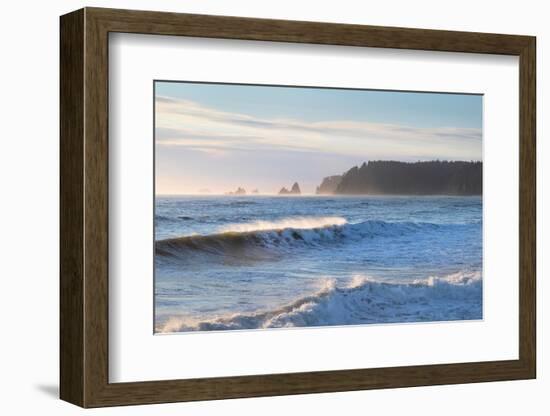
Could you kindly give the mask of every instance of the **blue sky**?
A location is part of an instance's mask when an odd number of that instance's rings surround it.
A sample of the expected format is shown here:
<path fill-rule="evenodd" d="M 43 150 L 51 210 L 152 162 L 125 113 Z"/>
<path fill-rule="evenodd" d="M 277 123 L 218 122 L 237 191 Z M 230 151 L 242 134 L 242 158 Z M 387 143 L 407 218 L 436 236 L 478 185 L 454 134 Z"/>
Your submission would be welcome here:
<path fill-rule="evenodd" d="M 305 193 L 312 193 L 323 177 L 340 173 L 364 161 L 385 159 L 409 161 L 441 159 L 446 160 L 481 160 L 482 96 L 475 95 L 292 87 L 284 87 L 173 82 L 155 82 L 156 189 L 158 194 L 175 194 L 194 193 L 206 189 L 213 193 L 224 193 L 239 186 L 273 194 L 283 186 L 288 187 L 297 180 Z"/>

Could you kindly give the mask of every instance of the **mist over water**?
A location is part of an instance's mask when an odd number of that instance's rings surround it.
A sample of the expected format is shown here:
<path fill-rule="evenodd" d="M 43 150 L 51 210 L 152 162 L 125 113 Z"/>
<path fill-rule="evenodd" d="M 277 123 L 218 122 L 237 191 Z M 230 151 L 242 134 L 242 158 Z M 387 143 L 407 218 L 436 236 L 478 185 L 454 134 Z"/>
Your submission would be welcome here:
<path fill-rule="evenodd" d="M 482 197 L 354 197 L 184 196 L 156 198 L 155 227 L 155 312 L 156 332 L 241 329 L 476 319 L 482 318 Z"/>

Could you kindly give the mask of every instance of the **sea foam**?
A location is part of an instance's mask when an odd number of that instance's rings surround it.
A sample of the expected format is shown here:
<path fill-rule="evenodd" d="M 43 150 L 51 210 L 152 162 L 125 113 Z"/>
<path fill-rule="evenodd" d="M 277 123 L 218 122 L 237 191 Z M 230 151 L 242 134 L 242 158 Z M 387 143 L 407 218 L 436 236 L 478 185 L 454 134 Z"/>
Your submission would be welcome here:
<path fill-rule="evenodd" d="M 371 324 L 373 323 L 422 322 L 482 319 L 482 281 L 480 271 L 474 272 L 461 272 L 442 277 L 430 277 L 409 283 L 383 282 L 365 276 L 357 275 L 344 286 L 338 286 L 334 279 L 321 279 L 321 288 L 315 292 L 275 309 L 246 314 L 240 313 L 217 317 L 209 320 L 195 320 L 184 317 L 172 316 L 156 329 L 158 333 L 193 331 L 257 329 L 264 328 L 282 328 L 312 326 Z"/>
<path fill-rule="evenodd" d="M 295 229 L 312 229 L 330 226 L 340 226 L 346 224 L 347 220 L 342 217 L 328 216 L 330 217 L 292 217 L 280 219 L 281 220 L 267 221 L 262 220 L 246 223 L 238 223 L 230 224 L 219 229 L 219 233 L 230 232 L 246 232 L 270 230 Z"/>

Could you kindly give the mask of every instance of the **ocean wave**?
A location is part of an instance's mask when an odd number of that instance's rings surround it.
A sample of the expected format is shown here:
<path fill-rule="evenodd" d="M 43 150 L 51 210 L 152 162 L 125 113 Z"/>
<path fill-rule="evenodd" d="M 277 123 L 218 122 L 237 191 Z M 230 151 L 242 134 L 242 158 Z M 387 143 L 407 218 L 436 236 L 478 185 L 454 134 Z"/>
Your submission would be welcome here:
<path fill-rule="evenodd" d="M 347 223 L 346 219 L 342 217 L 291 217 L 273 221 L 258 220 L 253 222 L 229 224 L 221 228 L 219 232 L 247 232 L 271 230 L 275 230 L 294 229 L 299 230 L 320 228 L 338 225 L 343 225 Z"/>
<path fill-rule="evenodd" d="M 228 204 L 231 206 L 243 206 L 254 205 L 258 205 L 258 202 L 252 201 L 233 201 Z"/>
<path fill-rule="evenodd" d="M 203 321 L 181 317 L 171 317 L 155 330 L 161 333 L 196 331 L 231 330 L 323 326 L 383 323 L 424 322 L 482 319 L 482 283 L 481 272 L 475 272 L 461 272 L 439 278 L 433 277 L 408 283 L 378 281 L 365 276 L 357 276 L 345 286 L 339 287 L 333 279 L 325 279 L 321 288 L 313 294 L 303 297 L 291 303 L 275 309 L 253 313 L 238 313 Z"/>
<path fill-rule="evenodd" d="M 155 253 L 161 258 L 170 258 L 189 261 L 194 260 L 198 254 L 215 256 L 224 260 L 233 259 L 241 261 L 256 260 L 266 260 L 275 258 L 297 248 L 317 247 L 361 240 L 367 238 L 399 236 L 420 231 L 427 232 L 439 230 L 443 225 L 428 223 L 400 222 L 389 222 L 373 220 L 357 223 L 348 223 L 343 217 L 324 217 L 320 218 L 299 218 L 285 219 L 273 222 L 260 221 L 246 224 L 233 224 L 222 229 L 219 233 L 204 235 L 196 235 L 160 240 L 155 242 Z"/>
<path fill-rule="evenodd" d="M 185 221 L 189 221 L 194 220 L 194 218 L 189 216 L 179 215 L 175 217 L 164 215 L 156 214 L 155 217 L 155 221 L 158 222 L 177 222 L 180 220 Z"/>

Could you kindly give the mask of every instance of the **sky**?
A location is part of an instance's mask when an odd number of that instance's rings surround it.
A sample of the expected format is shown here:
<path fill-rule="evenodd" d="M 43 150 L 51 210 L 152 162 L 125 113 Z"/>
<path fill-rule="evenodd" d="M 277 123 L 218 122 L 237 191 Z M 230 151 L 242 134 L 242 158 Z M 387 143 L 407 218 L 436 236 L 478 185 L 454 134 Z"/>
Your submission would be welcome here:
<path fill-rule="evenodd" d="M 283 186 L 289 188 L 297 181 L 304 194 L 313 193 L 324 177 L 343 173 L 354 166 L 373 160 L 421 161 L 426 160 L 482 160 L 482 96 L 478 95 L 296 87 L 155 81 L 155 177 L 157 194 L 223 194 L 241 187 L 249 192 L 255 189 L 267 194 L 277 193 Z"/>

